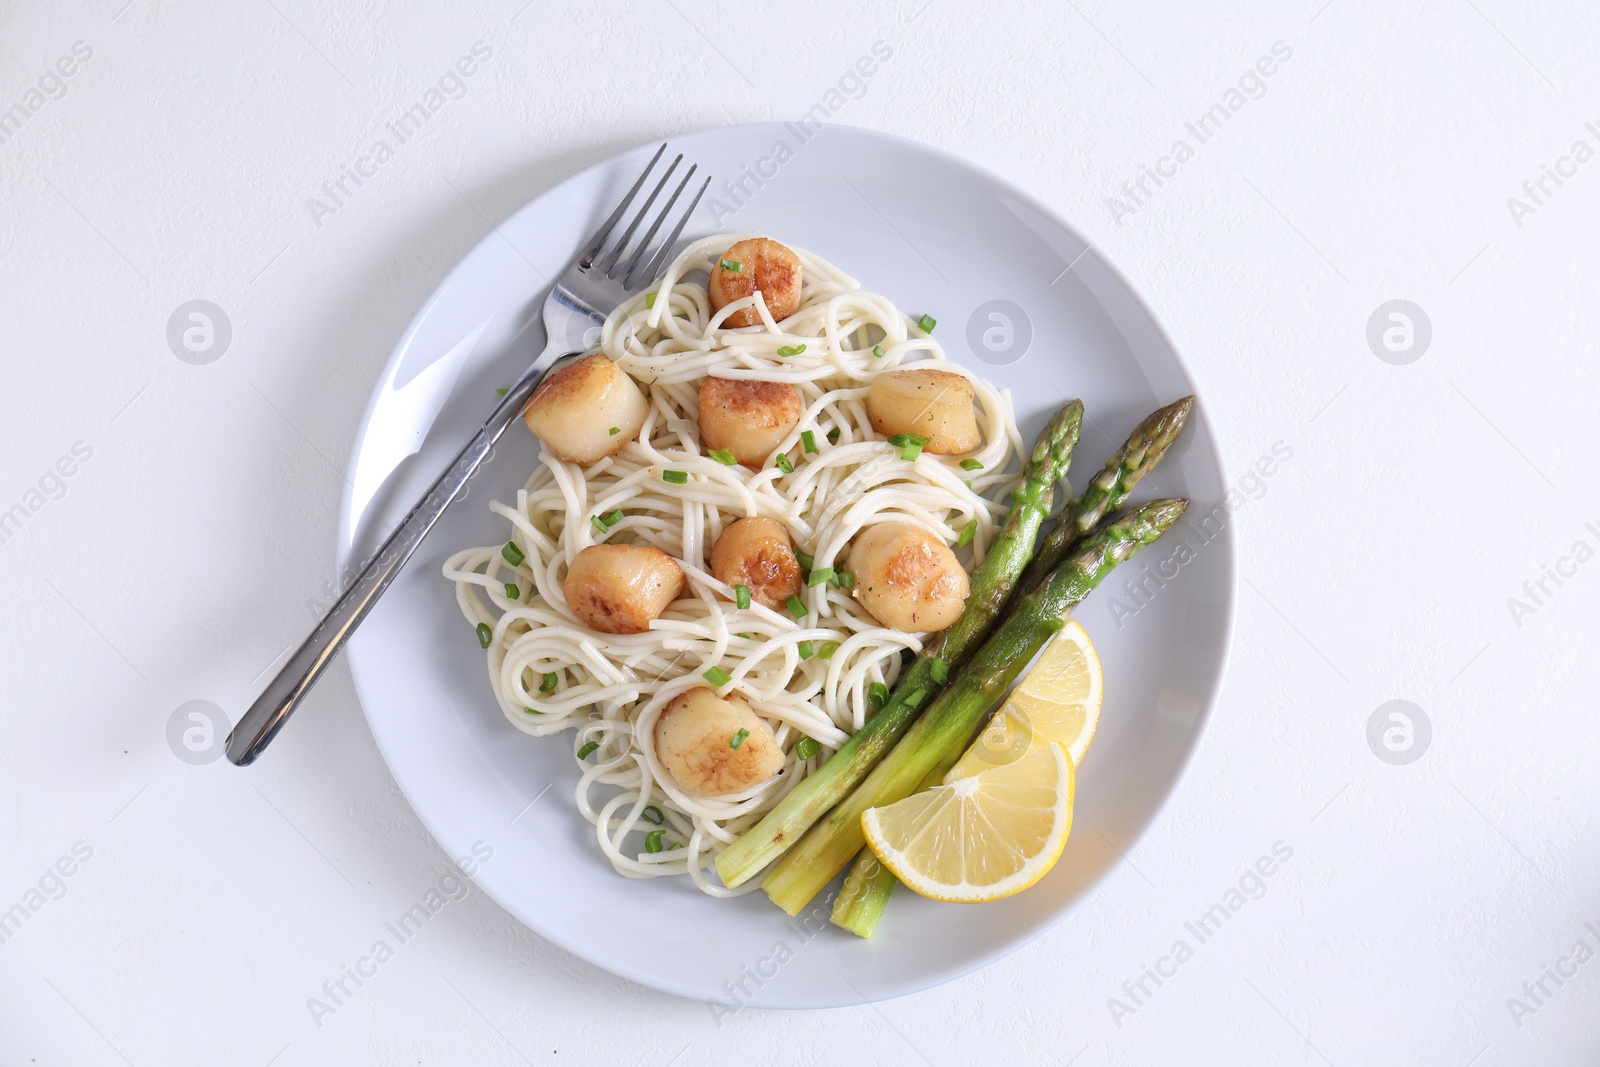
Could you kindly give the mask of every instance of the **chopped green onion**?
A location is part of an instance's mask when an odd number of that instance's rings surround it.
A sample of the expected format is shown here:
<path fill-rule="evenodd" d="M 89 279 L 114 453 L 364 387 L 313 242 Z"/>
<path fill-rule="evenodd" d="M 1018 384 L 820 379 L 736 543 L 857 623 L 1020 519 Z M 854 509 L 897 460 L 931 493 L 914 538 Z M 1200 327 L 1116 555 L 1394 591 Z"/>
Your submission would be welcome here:
<path fill-rule="evenodd" d="M 714 685 L 719 687 L 725 685 L 731 680 L 731 676 L 724 670 L 718 666 L 714 666 L 703 672 L 702 676 Z"/>
<path fill-rule="evenodd" d="M 668 845 L 666 850 L 669 851 L 683 848 L 684 847 L 682 843 L 677 841 L 673 841 Z"/>
<path fill-rule="evenodd" d="M 931 662 L 931 672 L 933 680 L 936 684 L 943 685 L 948 681 L 949 671 L 948 661 L 941 657 L 934 657 Z"/>
<path fill-rule="evenodd" d="M 751 635 L 747 633 L 739 633 L 735 635 L 741 639 L 748 640 L 752 640 Z"/>
<path fill-rule="evenodd" d="M 720 259 L 720 268 L 736 273 L 742 273 L 742 264 L 737 261 L 733 261 L 726 259 Z"/>
<path fill-rule="evenodd" d="M 812 642 L 808 640 L 799 642 L 797 647 L 799 655 L 802 660 L 809 660 L 815 654 Z"/>
<path fill-rule="evenodd" d="M 645 845 L 647 853 L 658 853 L 663 850 L 662 838 L 664 834 L 664 830 L 659 829 L 650 831 L 646 835 L 646 841 Z"/>
<path fill-rule="evenodd" d="M 818 650 L 819 657 L 825 660 L 830 659 L 837 651 L 840 646 L 838 642 L 832 641 L 828 641 L 823 643 Z"/>
<path fill-rule="evenodd" d="M 647 805 L 640 814 L 644 820 L 653 824 L 659 826 L 664 824 L 664 816 L 660 809 L 653 805 Z"/>
<path fill-rule="evenodd" d="M 834 580 L 835 576 L 835 572 L 832 568 L 824 567 L 812 570 L 807 581 L 808 586 L 817 586 Z"/>
<path fill-rule="evenodd" d="M 747 585 L 741 584 L 737 584 L 734 588 L 736 606 L 741 609 L 747 609 L 751 607 L 752 601 L 751 589 Z"/>
<path fill-rule="evenodd" d="M 504 587 L 507 598 L 513 600 L 520 600 L 520 590 L 516 584 L 506 583 Z"/>
<path fill-rule="evenodd" d="M 675 484 L 686 484 L 688 479 L 688 472 L 677 470 L 663 470 L 662 477 L 665 482 Z"/>
<path fill-rule="evenodd" d="M 652 309 L 658 293 L 650 292 L 645 295 L 645 306 Z"/>
<path fill-rule="evenodd" d="M 600 516 L 591 516 L 591 523 L 599 533 L 604 534 L 608 532 L 608 528 L 605 524 Z"/>
<path fill-rule="evenodd" d="M 723 465 L 730 466 L 736 465 L 738 461 L 734 454 L 730 450 L 724 449 L 710 449 L 707 454 L 712 459 L 718 463 Z"/>
<path fill-rule="evenodd" d="M 624 518 L 624 513 L 619 509 L 616 509 L 601 516 L 600 520 L 608 530 L 618 524 Z"/>
<path fill-rule="evenodd" d="M 530 707 L 524 707 L 523 710 L 526 714 L 535 715 L 540 715 L 545 714 L 541 711 Z"/>
<path fill-rule="evenodd" d="M 513 541 L 508 541 L 502 548 L 501 553 L 504 559 L 514 566 L 519 565 L 525 560 L 525 556 Z"/>
<path fill-rule="evenodd" d="M 818 453 L 818 447 L 815 438 L 814 432 L 810 430 L 802 431 L 801 437 L 804 453 Z"/>
<path fill-rule="evenodd" d="M 874 357 L 881 358 L 887 354 L 881 345 L 874 345 L 873 349 L 871 350 Z"/>
<path fill-rule="evenodd" d="M 539 689 L 540 693 L 548 693 L 554 691 L 557 687 L 559 683 L 559 675 L 555 672 L 549 672 L 544 674 Z"/>
<path fill-rule="evenodd" d="M 831 444 L 836 443 L 839 439 L 841 435 L 841 431 L 839 427 L 832 427 L 827 433 L 827 438 Z"/>
<path fill-rule="evenodd" d="M 795 469 L 792 462 L 786 453 L 778 453 L 775 457 L 774 462 L 775 466 L 781 471 L 786 474 L 792 474 Z"/>
<path fill-rule="evenodd" d="M 926 691 L 921 688 L 917 688 L 907 697 L 905 702 L 908 707 L 916 708 L 926 696 Z"/>
<path fill-rule="evenodd" d="M 844 589 L 852 588 L 855 584 L 855 576 L 853 572 L 845 571 L 838 571 L 835 577 L 835 583 L 839 588 Z"/>
<path fill-rule="evenodd" d="M 481 647 L 488 648 L 492 640 L 492 630 L 486 623 L 479 623 L 476 627 L 476 634 Z"/>
<path fill-rule="evenodd" d="M 803 570 L 809 571 L 814 565 L 814 557 L 802 551 L 796 549 L 794 553 Z"/>
<path fill-rule="evenodd" d="M 923 314 L 919 319 L 917 323 L 918 327 L 925 333 L 932 333 L 936 324 L 936 319 L 929 315 Z"/>
<path fill-rule="evenodd" d="M 579 748 L 576 755 L 579 760 L 584 760 L 595 751 L 599 748 L 599 742 L 591 740 Z"/>
<path fill-rule="evenodd" d="M 970 543 L 976 531 L 976 522 L 970 522 L 961 530 L 956 543 L 958 547 L 963 547 Z"/>
<path fill-rule="evenodd" d="M 886 684 L 879 682 L 869 684 L 867 697 L 869 705 L 880 709 L 885 706 L 888 700 L 888 690 Z"/>
<path fill-rule="evenodd" d="M 608 435 L 616 435 L 620 433 L 620 427 L 614 426 L 609 428 Z"/>
<path fill-rule="evenodd" d="M 496 391 L 497 396 L 502 398 L 506 396 L 509 390 L 505 388 L 498 388 L 494 391 Z"/>
<path fill-rule="evenodd" d="M 901 449 L 901 458 L 907 461 L 914 461 L 920 454 L 922 448 L 928 444 L 930 440 L 926 436 L 914 433 L 901 433 L 890 435 L 886 441 L 891 445 Z"/>
<path fill-rule="evenodd" d="M 749 731 L 744 728 L 740 728 L 730 739 L 729 748 L 737 750 L 741 746 L 744 741 L 749 735 Z"/>
<path fill-rule="evenodd" d="M 960 461 L 960 467 L 964 470 L 969 471 L 975 471 L 982 470 L 984 466 L 981 461 L 971 458 L 967 458 Z"/>
<path fill-rule="evenodd" d="M 808 614 L 808 610 L 802 601 L 796 595 L 791 595 L 787 600 L 786 605 L 791 615 L 797 619 L 803 618 Z"/>
<path fill-rule="evenodd" d="M 803 343 L 797 346 L 782 346 L 777 349 L 777 355 L 781 357 L 786 357 L 800 354 L 806 351 L 806 345 Z"/>
<path fill-rule="evenodd" d="M 820 749 L 820 744 L 811 737 L 803 737 L 796 743 L 794 751 L 799 760 L 806 760 L 817 754 Z"/>

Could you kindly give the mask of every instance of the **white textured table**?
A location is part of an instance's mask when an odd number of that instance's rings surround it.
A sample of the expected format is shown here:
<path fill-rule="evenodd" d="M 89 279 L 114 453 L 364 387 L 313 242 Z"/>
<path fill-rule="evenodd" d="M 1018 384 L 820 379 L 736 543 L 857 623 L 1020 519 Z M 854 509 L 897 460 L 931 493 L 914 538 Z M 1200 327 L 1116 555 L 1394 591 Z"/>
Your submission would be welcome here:
<path fill-rule="evenodd" d="M 1594 638 L 1600 519 L 1593 453 L 1600 107 L 1592 65 L 1600 18 L 1591 5 L 1500 0 L 1018 4 L 866 0 L 836 6 L 463 4 L 442 18 L 382 7 L 265 0 L 219 5 L 110 1 L 0 7 L 0 345 L 0 529 L 6 717 L 0 735 L 0 1062 L 7 1064 L 995 1063 L 1542 1064 L 1593 1062 L 1600 994 Z M 381 765 L 341 666 L 256 769 L 181 762 L 166 732 L 180 704 L 210 700 L 235 719 L 326 592 L 344 459 L 373 380 L 402 328 L 451 264 L 513 209 L 557 180 L 625 146 L 693 127 L 806 114 L 919 137 L 983 163 L 1054 202 L 1145 294 L 1197 374 L 1239 492 L 1240 608 L 1230 674 L 1204 746 L 1164 819 L 1088 904 L 1012 959 L 930 993 L 857 1010 L 730 1016 L 627 984 L 543 944 L 476 891 L 452 901 L 358 986 L 342 976 L 365 942 L 440 883 L 445 864 Z M 212 302 L 214 335 L 181 337 L 191 300 Z M 307 1007 L 343 978 L 350 994 L 331 1015 Z M 876 47 L 890 56 L 862 81 L 847 72 Z"/>

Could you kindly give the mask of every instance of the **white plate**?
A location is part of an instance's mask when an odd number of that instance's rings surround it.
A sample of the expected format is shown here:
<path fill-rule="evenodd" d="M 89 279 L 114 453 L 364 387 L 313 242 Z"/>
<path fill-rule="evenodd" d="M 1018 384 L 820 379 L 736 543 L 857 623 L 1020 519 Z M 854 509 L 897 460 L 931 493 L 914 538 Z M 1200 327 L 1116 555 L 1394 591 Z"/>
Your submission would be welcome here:
<path fill-rule="evenodd" d="M 403 792 L 443 848 L 457 858 L 493 850 L 473 875 L 485 892 L 536 932 L 594 964 L 648 986 L 733 1007 L 824 1007 L 888 998 L 933 986 L 977 969 L 1046 932 L 1115 868 L 1156 816 L 1194 750 L 1220 685 L 1233 614 L 1233 545 L 1223 506 L 1226 485 L 1202 400 L 1181 441 L 1138 495 L 1185 495 L 1195 503 L 1185 524 L 1118 572 L 1077 611 L 1105 660 L 1106 699 L 1098 737 L 1079 776 L 1076 825 L 1063 859 L 1039 885 L 1009 900 L 979 906 L 938 904 L 898 890 L 875 938 L 867 942 L 828 926 L 824 903 L 792 921 L 758 893 L 731 901 L 706 898 L 685 879 L 627 880 L 613 872 L 572 801 L 577 772 L 567 739 L 526 737 L 505 721 L 490 691 L 483 654 L 439 569 L 461 547 L 504 541 L 508 526 L 486 509 L 490 499 L 511 500 L 533 467 L 536 441 L 514 426 L 485 471 L 438 526 L 349 645 L 349 665 L 375 739 Z M 1045 205 L 970 164 L 918 143 L 840 125 L 807 131 L 774 122 L 701 131 L 670 142 L 717 178 L 683 238 L 726 230 L 761 231 L 826 257 L 912 314 L 932 313 L 946 351 L 1012 392 L 1025 439 L 1070 395 L 1083 398 L 1089 416 L 1071 478 L 1079 487 L 1144 414 L 1195 389 L 1171 345 L 1133 289 Z M 516 336 L 542 301 L 542 292 L 642 168 L 653 143 L 593 167 L 539 196 L 486 237 L 441 284 L 399 342 L 369 407 L 353 453 L 337 548 L 341 568 L 362 557 L 401 516 L 543 344 L 537 324 Z M 1004 321 L 987 317 L 991 301 L 1010 301 L 1010 348 Z M 1173 561 L 1182 540 L 1193 557 L 1175 570 Z M 420 439 L 420 451 L 383 480 Z M 1209 541 L 1196 518 L 1211 515 Z"/>

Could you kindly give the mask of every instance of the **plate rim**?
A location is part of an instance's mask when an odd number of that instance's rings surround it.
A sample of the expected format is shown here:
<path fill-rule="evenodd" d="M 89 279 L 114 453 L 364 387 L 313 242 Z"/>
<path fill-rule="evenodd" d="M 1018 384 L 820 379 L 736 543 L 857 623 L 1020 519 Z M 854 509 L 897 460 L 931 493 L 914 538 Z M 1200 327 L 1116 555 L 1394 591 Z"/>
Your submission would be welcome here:
<path fill-rule="evenodd" d="M 1227 551 L 1221 565 L 1227 599 L 1214 689 L 1196 717 L 1197 733 L 1152 808 L 1146 824 L 1119 861 L 1085 884 L 1077 898 L 1022 936 L 878 993 L 839 998 L 792 998 L 769 1003 L 753 1001 L 746 1006 L 764 1010 L 815 1010 L 881 1002 L 920 993 L 980 971 L 1038 941 L 1091 899 L 1103 883 L 1129 865 L 1129 857 L 1143 848 L 1150 831 L 1167 817 L 1169 807 L 1185 782 L 1205 741 L 1228 679 L 1237 622 L 1239 565 L 1232 521 L 1221 530 Z M 652 138 L 617 151 L 540 190 L 497 221 L 443 275 L 400 334 L 376 379 L 353 438 L 345 469 L 336 531 L 335 564 L 341 574 L 355 552 L 355 524 L 367 518 L 381 491 L 369 499 L 364 516 L 351 516 L 354 491 L 350 476 L 365 445 L 383 389 L 435 307 L 482 248 L 503 238 L 498 234 L 504 223 L 539 202 L 616 165 L 620 160 L 657 141 Z M 813 137 L 837 130 L 892 145 L 898 151 L 932 155 L 941 164 L 967 173 L 1032 209 L 1073 238 L 1123 288 L 1171 354 L 1188 390 L 1200 399 L 1201 390 L 1194 371 L 1139 286 L 1052 205 L 1003 176 L 948 149 L 899 134 L 845 123 L 829 123 Z M 535 926 L 470 876 L 466 876 L 515 921 L 559 948 L 597 968 L 647 988 L 708 1004 L 704 989 L 595 955 L 557 926 Z M 438 828 L 438 820 L 401 780 L 381 731 L 377 729 L 354 663 L 348 663 L 354 688 L 371 737 L 399 791 L 440 850 L 454 863 L 455 859 Z M 776 121 L 707 126 L 663 136 L 661 140 L 676 148 L 691 140 L 734 131 L 788 131 L 788 124 Z M 1199 413 L 1207 423 L 1209 456 L 1224 494 L 1231 483 L 1207 405 Z"/>

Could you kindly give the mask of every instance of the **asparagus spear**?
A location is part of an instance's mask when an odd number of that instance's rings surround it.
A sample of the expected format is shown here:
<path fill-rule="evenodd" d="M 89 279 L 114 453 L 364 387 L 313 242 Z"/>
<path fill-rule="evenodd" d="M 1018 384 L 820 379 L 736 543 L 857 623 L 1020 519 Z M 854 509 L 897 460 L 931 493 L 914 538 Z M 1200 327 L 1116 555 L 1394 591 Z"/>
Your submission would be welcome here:
<path fill-rule="evenodd" d="M 1113 568 L 1156 539 L 1183 514 L 1187 500 L 1155 500 L 1093 534 L 1036 589 L 1023 597 L 963 669 L 859 787 L 833 809 L 773 867 L 761 885 L 773 901 L 791 915 L 797 914 L 864 845 L 861 818 L 866 809 L 902 800 L 943 763 L 953 763 L 988 710 L 999 700 L 1052 634 L 1063 626 L 1063 615 L 1084 599 Z"/>
<path fill-rule="evenodd" d="M 1144 475 L 1157 464 L 1181 431 L 1195 399 L 1190 395 L 1149 415 L 1088 485 L 1082 497 L 1069 502 L 1018 587 L 1025 592 L 1033 589 L 1058 560 L 1081 544 L 1085 533 L 1107 514 L 1115 510 Z M 898 879 L 865 846 L 860 850 L 832 909 L 831 922 L 862 937 L 871 937 Z M 940 766 L 918 787 L 919 792 L 939 783 L 949 766 Z M 1064 552 L 1059 550 L 1069 536 L 1074 539 Z"/>
<path fill-rule="evenodd" d="M 801 782 L 758 823 L 717 857 L 718 870 L 726 886 L 735 887 L 750 879 L 797 840 L 821 816 L 859 784 L 879 758 L 895 744 L 917 715 L 917 710 L 967 658 L 988 633 L 1023 570 L 1053 498 L 1054 485 L 1064 475 L 1080 431 L 1083 407 L 1074 399 L 1057 412 L 1040 435 L 1012 498 L 1009 514 L 988 555 L 970 578 L 970 591 L 961 618 L 922 651 L 904 673 L 884 707 L 873 714 L 854 735 L 815 772 Z"/>
<path fill-rule="evenodd" d="M 1116 510 L 1146 474 L 1155 467 L 1181 432 L 1196 398 L 1190 395 L 1155 411 L 1143 420 L 1088 484 L 1081 495 L 1068 503 L 1016 587 L 1025 593 L 1036 588 L 1060 563 L 1079 541 L 1107 516 Z"/>

